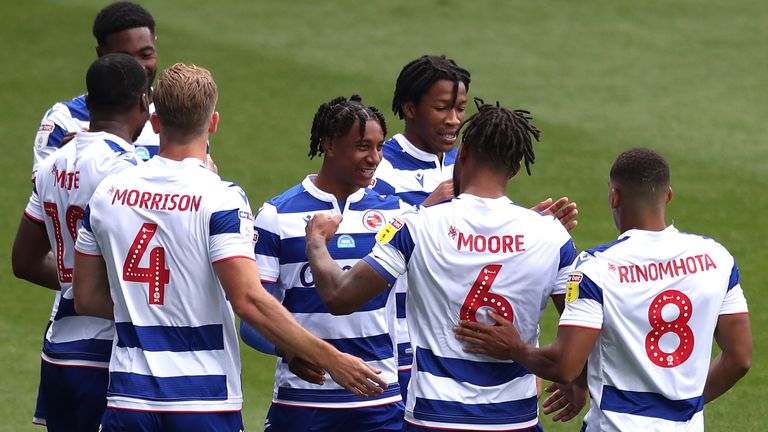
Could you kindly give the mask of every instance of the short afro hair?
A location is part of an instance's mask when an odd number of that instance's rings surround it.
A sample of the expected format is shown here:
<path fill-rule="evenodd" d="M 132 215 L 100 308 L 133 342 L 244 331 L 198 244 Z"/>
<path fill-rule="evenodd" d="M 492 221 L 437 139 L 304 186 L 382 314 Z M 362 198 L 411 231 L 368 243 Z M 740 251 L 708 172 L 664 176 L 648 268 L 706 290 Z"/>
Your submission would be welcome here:
<path fill-rule="evenodd" d="M 140 5 L 130 2 L 121 1 L 113 3 L 101 9 L 94 20 L 93 29 L 93 34 L 96 39 L 99 46 L 103 46 L 105 40 L 109 35 L 129 29 L 147 27 L 154 36 L 155 32 L 155 23 L 154 19 L 150 13 Z"/>
<path fill-rule="evenodd" d="M 144 69 L 132 56 L 122 53 L 113 53 L 100 57 L 90 65 L 86 75 L 87 96 L 86 103 L 91 112 L 118 114 L 127 112 L 138 104 L 141 97 L 146 91 L 146 73 Z"/>

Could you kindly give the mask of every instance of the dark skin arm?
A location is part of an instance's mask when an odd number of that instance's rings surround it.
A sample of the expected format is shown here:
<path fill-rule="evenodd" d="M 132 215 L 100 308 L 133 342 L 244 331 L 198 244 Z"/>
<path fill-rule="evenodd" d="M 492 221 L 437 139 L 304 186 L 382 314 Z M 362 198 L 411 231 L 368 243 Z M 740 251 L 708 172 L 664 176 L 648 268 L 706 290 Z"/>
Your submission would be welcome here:
<path fill-rule="evenodd" d="M 335 315 L 343 315 L 352 313 L 358 310 L 373 298 L 388 288 L 388 282 L 365 261 L 359 261 L 348 271 L 343 271 L 330 255 L 326 245 L 334 236 L 342 219 L 340 215 L 334 216 L 323 214 L 317 214 L 308 223 L 306 229 L 306 251 L 312 271 L 317 292 L 331 313 Z"/>
<path fill-rule="evenodd" d="M 76 252 L 73 279 L 73 294 L 76 310 L 78 314 L 98 317 L 114 321 L 114 304 L 111 296 L 106 264 L 103 257 L 87 255 Z"/>
<path fill-rule="evenodd" d="M 710 364 L 709 370 L 703 393 L 704 403 L 708 403 L 725 393 L 729 389 L 741 378 L 747 373 L 751 366 L 752 348 L 752 340 L 751 329 L 748 314 L 720 315 L 714 337 L 722 352 Z"/>
<path fill-rule="evenodd" d="M 545 379 L 561 383 L 568 383 L 573 381 L 582 373 L 588 357 L 599 335 L 599 330 L 577 327 L 559 326 L 556 341 L 544 347 L 537 348 L 524 342 L 513 324 L 494 312 L 489 310 L 488 315 L 499 325 L 491 326 L 469 321 L 461 321 L 454 329 L 457 339 L 467 344 L 465 352 L 488 355 L 500 359 L 512 360 L 521 364 L 534 374 Z"/>
<path fill-rule="evenodd" d="M 16 277 L 53 290 L 60 290 L 56 264 L 54 256 L 51 252 L 51 248 L 44 223 L 32 219 L 25 214 L 21 218 L 12 249 L 12 268 Z"/>

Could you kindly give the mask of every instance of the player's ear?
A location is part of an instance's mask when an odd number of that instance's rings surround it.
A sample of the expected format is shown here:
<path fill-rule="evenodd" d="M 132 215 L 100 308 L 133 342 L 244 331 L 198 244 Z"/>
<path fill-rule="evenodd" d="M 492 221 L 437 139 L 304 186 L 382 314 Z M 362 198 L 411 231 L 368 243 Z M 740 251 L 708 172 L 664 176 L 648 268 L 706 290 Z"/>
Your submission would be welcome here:
<path fill-rule="evenodd" d="M 673 197 L 673 192 L 671 187 L 669 187 L 668 191 L 667 191 L 665 204 L 667 204 L 667 205 L 672 201 Z"/>
<path fill-rule="evenodd" d="M 220 119 L 220 115 L 219 112 L 214 111 L 211 116 L 211 119 L 208 130 L 208 133 L 211 134 L 215 133 L 217 131 L 218 125 Z"/>
<path fill-rule="evenodd" d="M 403 113 L 406 119 L 412 120 L 415 116 L 416 107 L 414 102 L 409 101 L 402 104 L 401 107 Z"/>
<path fill-rule="evenodd" d="M 101 47 L 97 45 L 95 48 L 97 56 L 98 57 L 102 57 L 104 55 L 103 51 Z"/>
<path fill-rule="evenodd" d="M 149 106 L 150 104 L 148 95 L 144 92 L 140 97 L 140 112 L 144 113 L 149 111 Z"/>
<path fill-rule="evenodd" d="M 333 154 L 333 143 L 330 137 L 326 136 L 323 136 L 321 140 L 320 144 L 325 154 Z"/>
<path fill-rule="evenodd" d="M 152 126 L 152 128 L 155 134 L 159 134 L 160 132 L 160 124 L 159 119 L 157 115 L 157 113 L 152 113 L 149 119 Z"/>
<path fill-rule="evenodd" d="M 609 192 L 609 203 L 612 209 L 618 208 L 618 207 L 620 203 L 620 189 L 616 187 L 611 186 Z"/>

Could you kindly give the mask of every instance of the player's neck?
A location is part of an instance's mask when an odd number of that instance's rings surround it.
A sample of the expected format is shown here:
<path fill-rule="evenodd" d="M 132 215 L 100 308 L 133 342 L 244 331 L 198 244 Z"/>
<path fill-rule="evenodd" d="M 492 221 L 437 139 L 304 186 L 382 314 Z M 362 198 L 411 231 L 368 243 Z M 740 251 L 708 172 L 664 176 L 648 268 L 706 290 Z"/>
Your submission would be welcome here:
<path fill-rule="evenodd" d="M 106 132 L 121 138 L 128 143 L 132 143 L 134 132 L 129 125 L 129 122 L 124 119 L 117 118 L 111 119 L 97 119 L 91 118 L 88 131 L 91 132 Z"/>
<path fill-rule="evenodd" d="M 403 132 L 403 136 L 415 147 L 427 153 L 431 153 L 436 155 L 439 161 L 443 163 L 444 153 L 440 152 L 436 153 L 427 145 L 427 143 L 420 139 L 417 134 L 413 133 L 406 124 L 405 128 Z"/>
<path fill-rule="evenodd" d="M 635 209 L 619 210 L 618 228 L 621 233 L 634 229 L 649 231 L 662 231 L 667 228 L 664 212 L 654 211 L 644 211 Z"/>
<path fill-rule="evenodd" d="M 462 175 L 461 182 L 461 188 L 460 193 L 465 193 L 483 198 L 496 199 L 505 196 L 507 181 L 505 177 L 492 172 L 484 171 L 476 171 L 467 175 Z"/>
<path fill-rule="evenodd" d="M 341 182 L 335 177 L 330 174 L 325 169 L 321 169 L 315 178 L 313 182 L 316 187 L 322 191 L 333 195 L 338 202 L 346 201 L 349 196 L 360 190 L 360 188 L 350 184 Z"/>
<path fill-rule="evenodd" d="M 208 135 L 190 138 L 180 141 L 164 135 L 161 129 L 160 136 L 160 143 L 158 155 L 168 159 L 179 161 L 189 158 L 197 158 L 204 162 L 206 161 Z"/>

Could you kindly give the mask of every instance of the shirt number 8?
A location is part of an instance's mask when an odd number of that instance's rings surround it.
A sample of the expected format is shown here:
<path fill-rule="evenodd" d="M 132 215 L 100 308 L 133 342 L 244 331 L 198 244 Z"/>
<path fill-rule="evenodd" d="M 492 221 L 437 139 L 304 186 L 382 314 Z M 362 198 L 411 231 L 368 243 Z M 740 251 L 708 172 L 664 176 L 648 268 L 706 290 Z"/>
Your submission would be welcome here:
<path fill-rule="evenodd" d="M 693 310 L 690 298 L 678 290 L 668 290 L 657 295 L 651 303 L 648 313 L 649 323 L 653 329 L 646 335 L 645 344 L 646 352 L 650 360 L 657 366 L 667 368 L 677 367 L 686 361 L 691 356 L 694 345 L 694 335 L 692 330 L 688 325 Z M 659 345 L 660 338 L 669 333 L 674 333 L 679 339 L 679 344 L 673 352 L 664 352 Z M 668 305 L 674 305 L 678 310 L 678 317 L 671 321 L 666 321 L 662 316 L 662 309 Z"/>

